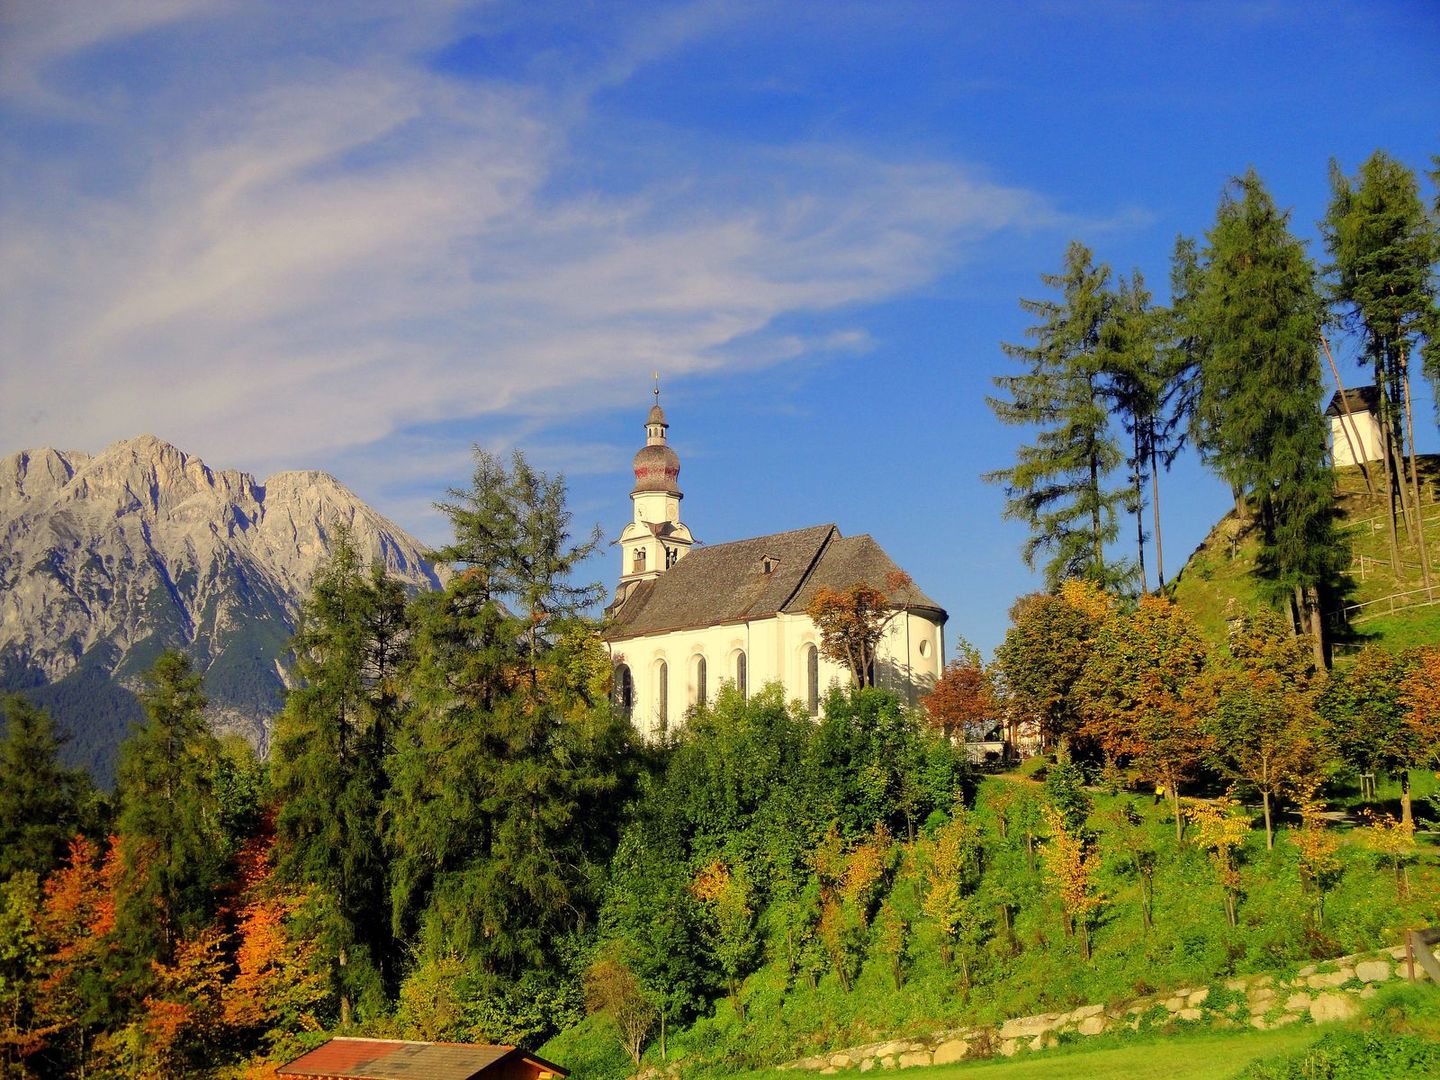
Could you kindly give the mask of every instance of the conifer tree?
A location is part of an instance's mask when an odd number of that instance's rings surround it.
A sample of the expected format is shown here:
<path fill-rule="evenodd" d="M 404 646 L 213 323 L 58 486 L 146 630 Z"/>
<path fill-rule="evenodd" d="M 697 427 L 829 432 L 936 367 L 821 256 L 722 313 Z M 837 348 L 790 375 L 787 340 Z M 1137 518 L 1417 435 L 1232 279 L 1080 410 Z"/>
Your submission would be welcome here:
<path fill-rule="evenodd" d="M 167 650 L 144 676 L 145 688 L 139 695 L 148 719 L 121 745 L 118 778 L 121 876 L 115 926 L 116 943 L 131 965 L 131 977 L 142 984 L 150 979 L 152 962 L 165 965 L 173 960 L 177 943 L 205 925 L 212 911 L 226 853 L 213 786 L 219 749 L 204 717 L 205 700 L 200 677 L 184 654 Z"/>
<path fill-rule="evenodd" d="M 43 877 L 58 865 L 71 838 L 79 830 L 79 799 L 85 785 L 84 775 L 62 767 L 57 759 L 61 741 L 48 714 L 15 694 L 0 703 L 6 722 L 5 736 L 0 745 L 0 882 L 25 869 Z"/>
<path fill-rule="evenodd" d="M 1112 303 L 1112 316 L 1105 327 L 1110 396 L 1131 441 L 1127 460 L 1131 488 L 1125 503 L 1136 521 L 1137 565 L 1142 593 L 1149 591 L 1145 560 L 1146 534 L 1144 520 L 1146 481 L 1150 481 L 1155 515 L 1154 531 L 1160 587 L 1164 587 L 1159 516 L 1159 489 L 1158 460 L 1163 438 L 1161 407 L 1166 381 L 1159 339 L 1162 313 L 1151 306 L 1151 297 L 1140 271 L 1136 268 L 1129 279 L 1121 278 Z"/>
<path fill-rule="evenodd" d="M 386 862 L 382 844 L 381 810 L 386 784 L 385 762 L 392 742 L 398 707 L 397 679 L 405 647 L 403 590 L 377 566 L 367 576 L 347 530 L 336 535 L 329 558 L 316 575 L 292 644 L 296 683 L 276 724 L 273 747 L 273 787 L 282 804 L 277 819 L 280 879 L 317 888 L 314 935 L 333 964 L 342 1027 L 351 1024 L 355 1002 L 369 993 L 379 1001 L 390 955 Z"/>
<path fill-rule="evenodd" d="M 1409 368 L 1411 357 L 1423 348 L 1436 323 L 1434 264 L 1440 256 L 1440 234 L 1422 202 L 1414 173 L 1379 149 L 1362 164 L 1355 180 L 1346 177 L 1336 162 L 1331 163 L 1332 201 L 1321 227 L 1332 262 L 1328 267 L 1331 300 L 1342 308 L 1342 324 L 1363 336 L 1363 361 L 1373 366 L 1393 536 L 1397 493 L 1413 541 L 1417 544 L 1425 586 L 1431 585 L 1431 568 L 1423 531 L 1419 522 L 1419 487 L 1416 469 Z M 1406 446 L 1410 452 L 1408 481 L 1402 463 Z"/>
<path fill-rule="evenodd" d="M 1125 492 L 1109 486 L 1109 476 L 1125 459 L 1109 427 L 1109 356 L 1103 331 L 1111 310 L 1108 267 L 1094 265 L 1092 253 L 1080 243 L 1070 244 L 1062 273 L 1041 275 L 1044 285 L 1061 293 L 1059 299 L 1020 300 L 1022 309 L 1040 320 L 1026 331 L 1034 345 L 1002 344 L 1002 349 L 1025 368 L 1020 375 L 996 376 L 995 383 L 1009 397 L 986 399 L 1003 423 L 1039 428 L 1034 445 L 1020 446 L 1015 466 L 987 474 L 985 480 L 1004 484 L 1007 496 L 1006 517 L 1026 521 L 1032 534 L 1022 550 L 1027 566 L 1034 567 L 1038 556 L 1049 553 L 1043 568 L 1049 589 L 1070 577 L 1083 577 L 1106 586 L 1118 585 L 1130 577 L 1124 562 L 1107 563 L 1104 547 L 1118 537 L 1117 507 L 1125 502 Z"/>
<path fill-rule="evenodd" d="M 1348 560 L 1347 546 L 1337 528 L 1331 474 L 1326 462 L 1326 428 L 1320 405 L 1322 389 L 1317 348 L 1322 310 L 1314 287 L 1314 272 L 1301 243 L 1289 233 L 1287 213 L 1278 210 L 1253 169 L 1225 192 L 1204 253 L 1204 280 L 1197 313 L 1206 326 L 1197 412 L 1206 434 L 1201 446 L 1209 462 L 1254 512 L 1260 534 L 1259 573 L 1271 602 L 1293 601 L 1297 625 L 1308 625 L 1317 659 L 1324 663 L 1321 590 L 1332 583 Z"/>
<path fill-rule="evenodd" d="M 398 933 L 413 935 L 421 964 L 455 953 L 468 958 L 476 994 L 496 992 L 505 978 L 549 964 L 562 937 L 590 917 L 597 860 L 613 844 L 616 806 L 611 803 L 627 769 L 628 726 L 596 691 L 595 666 L 609 667 L 594 633 L 574 634 L 581 608 L 599 594 L 599 586 L 573 585 L 571 577 L 594 543 L 571 541 L 563 480 L 535 472 L 518 453 L 510 466 L 479 450 L 472 485 L 438 507 L 450 518 L 455 540 L 434 555 L 457 570 L 443 592 L 422 596 L 416 607 L 412 696 L 394 756 L 386 812 L 393 862 L 391 918 Z"/>

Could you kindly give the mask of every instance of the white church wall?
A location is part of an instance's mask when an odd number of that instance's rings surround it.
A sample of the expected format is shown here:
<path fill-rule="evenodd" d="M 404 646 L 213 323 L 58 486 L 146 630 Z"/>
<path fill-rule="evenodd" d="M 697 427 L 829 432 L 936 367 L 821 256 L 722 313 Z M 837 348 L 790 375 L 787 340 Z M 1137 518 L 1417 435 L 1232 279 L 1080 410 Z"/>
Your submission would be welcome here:
<path fill-rule="evenodd" d="M 613 662 L 629 666 L 634 686 L 632 723 L 647 738 L 658 738 L 663 732 L 683 727 L 686 714 L 698 701 L 697 659 L 705 660 L 705 697 L 712 702 L 723 684 L 736 682 L 736 657 L 743 652 L 746 658 L 746 688 L 750 694 L 773 682 L 781 683 L 786 699 L 807 705 L 810 697 L 807 648 L 819 645 L 819 632 L 808 615 L 783 613 L 750 622 L 676 631 L 609 643 Z M 921 614 L 907 611 L 893 621 L 877 650 L 877 673 L 879 684 L 895 691 L 913 705 L 936 682 L 943 657 L 943 627 Z M 849 685 L 849 670 L 820 655 L 817 666 L 818 679 L 817 698 L 822 702 L 831 687 Z M 660 664 L 665 669 L 663 709 L 661 703 Z"/>
<path fill-rule="evenodd" d="M 1357 464 L 1355 452 L 1359 453 L 1363 462 L 1381 460 L 1382 452 L 1379 427 L 1374 414 L 1368 411 L 1358 411 L 1353 414 L 1354 424 L 1352 428 L 1348 418 L 1343 415 L 1331 417 L 1332 458 L 1336 467 L 1345 467 Z M 1352 443 L 1356 445 L 1352 453 Z"/>

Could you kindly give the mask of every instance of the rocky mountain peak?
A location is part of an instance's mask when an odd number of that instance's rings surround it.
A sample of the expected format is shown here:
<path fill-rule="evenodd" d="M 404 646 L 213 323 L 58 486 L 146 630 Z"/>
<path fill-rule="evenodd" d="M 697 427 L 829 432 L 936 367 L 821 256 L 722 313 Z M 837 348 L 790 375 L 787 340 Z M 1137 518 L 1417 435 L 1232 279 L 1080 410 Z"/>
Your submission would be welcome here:
<path fill-rule="evenodd" d="M 90 764 L 102 774 L 125 723 L 116 716 L 135 712 L 133 694 L 139 675 L 165 647 L 184 648 L 204 671 L 215 723 L 264 745 L 269 720 L 283 696 L 285 674 L 280 662 L 300 604 L 342 525 L 366 561 L 377 561 L 414 591 L 440 586 L 419 542 L 379 514 L 330 474 L 305 470 L 279 472 L 259 485 L 248 472 L 209 468 L 202 460 L 151 434 L 114 443 L 96 455 L 45 448 L 20 451 L 0 460 L 0 690 L 25 689 L 79 734 L 89 724 L 110 731 Z"/>

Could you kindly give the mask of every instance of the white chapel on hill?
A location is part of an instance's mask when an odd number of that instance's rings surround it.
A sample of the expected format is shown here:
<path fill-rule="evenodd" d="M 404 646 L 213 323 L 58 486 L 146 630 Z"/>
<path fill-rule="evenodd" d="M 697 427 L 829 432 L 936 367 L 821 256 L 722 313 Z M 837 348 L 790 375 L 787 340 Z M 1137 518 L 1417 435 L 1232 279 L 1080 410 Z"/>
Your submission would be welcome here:
<path fill-rule="evenodd" d="M 849 671 L 819 654 L 819 631 L 805 611 L 821 587 L 843 590 L 862 582 L 886 593 L 897 612 L 877 650 L 876 683 L 898 691 L 912 703 L 937 680 L 943 664 L 945 611 L 911 583 L 888 589 L 886 580 L 899 568 L 870 536 L 843 537 L 835 524 L 825 524 L 722 544 L 700 545 L 680 518 L 679 457 L 667 442 L 667 423 L 657 390 L 646 423 L 646 443 L 634 456 L 633 516 L 619 537 L 621 575 L 608 615 L 605 637 L 615 666 L 616 698 L 639 730 L 653 737 L 683 723 L 687 711 L 702 701 L 712 700 L 723 682 L 732 682 L 744 693 L 778 681 L 788 700 L 798 700 L 815 716 L 830 685 L 848 683 Z"/>

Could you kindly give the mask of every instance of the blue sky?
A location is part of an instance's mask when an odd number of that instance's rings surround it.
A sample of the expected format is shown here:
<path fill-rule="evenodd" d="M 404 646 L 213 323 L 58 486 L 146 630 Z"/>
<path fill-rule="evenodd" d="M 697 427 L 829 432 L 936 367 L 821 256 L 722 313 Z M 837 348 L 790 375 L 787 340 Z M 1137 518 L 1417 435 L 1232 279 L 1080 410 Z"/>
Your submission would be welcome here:
<path fill-rule="evenodd" d="M 1429 3 L 347 3 L 338 5 L 179 0 L 59 4 L 11 0 L 0 20 L 0 450 L 47 445 L 91 449 L 148 430 L 222 468 L 325 468 L 427 542 L 445 539 L 431 502 L 468 478 L 469 447 L 519 448 L 570 479 L 576 521 L 616 535 L 629 516 L 629 458 L 642 439 L 652 370 L 660 369 L 690 527 L 708 543 L 827 521 L 875 536 L 951 614 L 951 628 L 989 651 L 1003 634 L 1009 603 L 1038 582 L 1019 562 L 1024 528 L 1001 520 L 1003 492 L 978 477 L 1008 464 L 1024 432 L 997 427 L 984 401 L 1027 321 L 1017 305 L 1077 238 L 1120 273 L 1138 267 L 1163 301 L 1174 236 L 1204 232 L 1227 178 L 1255 166 L 1316 256 L 1331 156 L 1350 172 L 1377 147 L 1420 169 L 1440 150 L 1440 7 Z M 1188 459 L 1164 480 L 1166 570 L 1172 574 L 1227 505 L 1224 487 Z M 1440 450 L 1428 387 L 1422 390 L 1420 448 Z M 612 549 L 593 568 L 608 583 L 619 569 Z M 1347 374 L 1358 382 L 1352 343 L 1338 343 Z"/>

